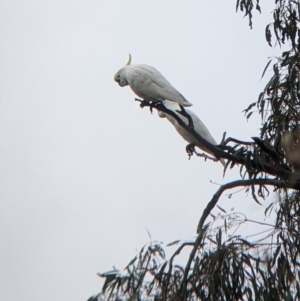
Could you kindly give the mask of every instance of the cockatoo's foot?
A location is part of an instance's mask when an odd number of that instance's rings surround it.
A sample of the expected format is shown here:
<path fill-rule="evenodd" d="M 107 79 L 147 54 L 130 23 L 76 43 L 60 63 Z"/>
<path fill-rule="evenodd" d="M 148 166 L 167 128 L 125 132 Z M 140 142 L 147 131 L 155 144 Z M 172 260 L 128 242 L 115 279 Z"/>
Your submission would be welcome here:
<path fill-rule="evenodd" d="M 188 155 L 190 161 L 191 156 L 195 153 L 195 144 L 191 144 L 193 143 L 189 144 L 186 146 L 186 151 Z"/>
<path fill-rule="evenodd" d="M 182 105 L 179 105 L 181 110 L 180 111 L 176 110 L 177 112 L 188 119 L 189 125 L 188 123 L 189 127 L 190 127 L 194 129 L 194 126 L 193 121 L 191 117 L 186 111 Z"/>
<path fill-rule="evenodd" d="M 139 101 L 140 102 L 140 106 L 141 108 L 148 107 L 150 108 L 150 112 L 153 113 L 153 108 L 164 104 L 160 101 L 150 101 L 143 99 L 143 100 L 135 98 L 135 101 Z"/>
<path fill-rule="evenodd" d="M 139 101 L 140 103 L 140 107 L 143 108 L 147 106 L 151 106 L 151 102 L 148 101 L 143 99 L 144 100 L 136 98 L 135 97 L 135 101 Z"/>
<path fill-rule="evenodd" d="M 135 100 L 140 102 L 140 106 L 141 108 L 148 107 L 149 107 L 152 115 L 153 112 L 153 106 L 154 106 L 152 102 L 144 99 L 143 100 L 139 99 L 136 98 Z"/>
<path fill-rule="evenodd" d="M 157 107 L 159 111 L 159 108 L 161 106 L 163 106 L 163 103 L 160 101 L 154 101 L 156 102 L 152 101 L 150 103 L 150 110 L 152 115 L 153 111 L 153 108 Z"/>

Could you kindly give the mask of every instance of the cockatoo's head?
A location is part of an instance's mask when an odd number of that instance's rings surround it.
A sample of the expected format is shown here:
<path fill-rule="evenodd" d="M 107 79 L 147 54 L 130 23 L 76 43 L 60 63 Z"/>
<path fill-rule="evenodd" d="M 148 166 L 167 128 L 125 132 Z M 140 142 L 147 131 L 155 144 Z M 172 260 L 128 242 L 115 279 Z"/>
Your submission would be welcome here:
<path fill-rule="evenodd" d="M 129 53 L 129 57 L 128 61 L 124 67 L 122 68 L 115 74 L 114 79 L 121 87 L 126 86 L 128 85 L 127 76 L 126 77 L 127 69 L 131 62 L 131 56 Z"/>

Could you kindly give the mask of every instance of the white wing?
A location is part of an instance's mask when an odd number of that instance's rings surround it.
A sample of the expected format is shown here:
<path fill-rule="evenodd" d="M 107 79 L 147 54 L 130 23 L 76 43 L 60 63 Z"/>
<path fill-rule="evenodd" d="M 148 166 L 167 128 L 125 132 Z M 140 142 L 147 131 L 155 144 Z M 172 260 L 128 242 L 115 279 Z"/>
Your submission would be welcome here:
<path fill-rule="evenodd" d="M 183 95 L 178 92 L 162 74 L 153 67 L 146 65 L 141 64 L 137 65 L 131 65 L 127 67 L 127 80 L 131 88 L 136 94 L 144 99 L 154 101 L 162 101 L 167 100 L 178 103 L 183 106 L 191 106 L 192 104 L 185 99 Z"/>
<path fill-rule="evenodd" d="M 177 131 L 182 137 L 185 140 L 189 143 L 193 143 L 194 144 L 200 149 L 208 153 L 213 155 L 212 153 L 201 144 L 189 133 L 179 125 L 175 118 L 163 112 L 159 111 L 158 113 L 159 117 L 163 118 L 167 118 L 169 122 L 173 124 L 173 125 Z M 217 143 L 199 117 L 192 111 L 188 109 L 184 109 L 191 117 L 193 121 L 195 131 L 202 137 L 212 144 L 217 146 Z M 168 109 L 174 111 L 188 126 L 188 122 L 187 118 L 176 112 L 176 109 L 180 111 L 180 107 L 177 104 L 166 101 L 165 100 L 164 104 Z M 223 161 L 222 159 L 220 160 L 223 166 L 225 165 L 224 159 Z"/>

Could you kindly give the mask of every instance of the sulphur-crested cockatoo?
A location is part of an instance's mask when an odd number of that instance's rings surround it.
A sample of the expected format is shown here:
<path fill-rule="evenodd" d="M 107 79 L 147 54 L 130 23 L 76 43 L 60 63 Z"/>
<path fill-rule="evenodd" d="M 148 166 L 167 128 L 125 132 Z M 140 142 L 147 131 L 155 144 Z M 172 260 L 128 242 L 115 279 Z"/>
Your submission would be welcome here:
<path fill-rule="evenodd" d="M 202 145 L 188 132 L 184 128 L 180 126 L 176 119 L 168 114 L 158 110 L 159 117 L 163 118 L 167 118 L 168 121 L 174 126 L 177 131 L 188 143 L 193 144 L 202 150 L 212 155 L 214 155 Z M 210 133 L 206 127 L 196 114 L 192 111 L 188 109 L 185 109 L 186 113 L 190 116 L 193 122 L 194 129 L 201 137 L 205 139 L 213 145 L 217 145 L 217 143 Z M 182 120 L 188 125 L 189 124 L 188 119 L 177 111 L 181 111 L 179 106 L 175 103 L 168 101 L 164 101 L 163 103 L 166 108 L 174 112 Z M 223 159 L 220 159 L 221 164 L 225 167 L 225 163 Z"/>
<path fill-rule="evenodd" d="M 192 106 L 192 105 L 189 101 L 185 99 L 183 95 L 178 92 L 162 74 L 153 67 L 143 64 L 138 64 L 130 65 L 131 59 L 131 55 L 129 55 L 129 59 L 126 65 L 122 68 L 115 74 L 114 79 L 121 87 L 129 85 L 135 94 L 142 98 L 143 100 L 150 101 L 154 102 L 167 100 L 171 102 L 175 102 L 185 107 Z"/>

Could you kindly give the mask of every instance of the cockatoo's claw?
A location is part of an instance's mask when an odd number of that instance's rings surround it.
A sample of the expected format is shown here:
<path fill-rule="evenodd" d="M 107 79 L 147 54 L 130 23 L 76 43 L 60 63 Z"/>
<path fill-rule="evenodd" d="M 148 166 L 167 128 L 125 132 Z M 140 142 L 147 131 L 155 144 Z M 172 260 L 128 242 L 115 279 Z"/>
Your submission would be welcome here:
<path fill-rule="evenodd" d="M 159 101 L 151 101 L 143 99 L 144 100 L 136 98 L 135 97 L 135 101 L 136 101 L 140 102 L 140 106 L 141 108 L 148 107 L 149 107 L 151 114 L 153 113 L 153 108 L 159 108 L 159 106 L 163 106 L 163 102 Z"/>
<path fill-rule="evenodd" d="M 193 144 L 188 144 L 186 147 L 186 151 L 188 155 L 189 159 L 190 161 L 190 159 L 193 154 L 194 152 L 195 154 L 195 145 Z"/>
<path fill-rule="evenodd" d="M 143 107 L 142 104 L 143 100 L 139 99 L 140 98 L 136 98 L 133 100 L 140 102 L 140 107 L 142 108 Z"/>
<path fill-rule="evenodd" d="M 140 107 L 143 108 L 146 106 L 151 106 L 151 103 L 149 101 L 142 99 L 144 100 L 136 99 L 134 100 L 139 101 L 140 101 Z"/>
<path fill-rule="evenodd" d="M 192 118 L 186 111 L 182 105 L 179 105 L 181 110 L 179 112 L 177 109 L 177 112 L 188 119 L 189 125 L 188 123 L 189 127 L 190 127 L 194 129 L 194 126 Z"/>
<path fill-rule="evenodd" d="M 156 105 L 156 103 L 155 103 L 151 101 L 152 102 L 148 102 L 149 106 L 149 108 L 152 115 L 153 113 L 153 109 Z"/>
<path fill-rule="evenodd" d="M 154 102 L 143 99 L 143 100 L 135 98 L 135 100 L 140 102 L 140 106 L 141 108 L 148 107 L 149 107 L 151 114 L 153 113 L 153 107 L 155 107 L 155 103 Z"/>

